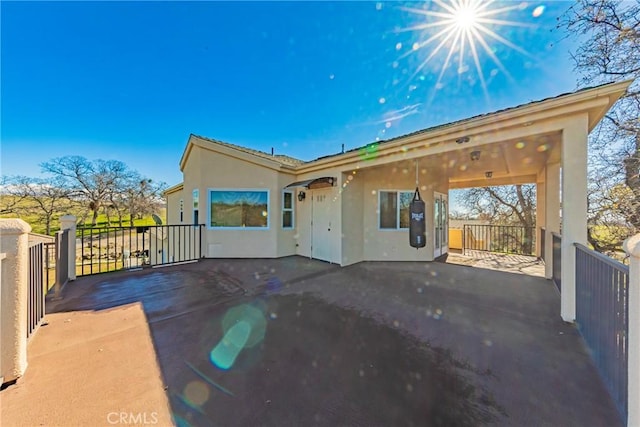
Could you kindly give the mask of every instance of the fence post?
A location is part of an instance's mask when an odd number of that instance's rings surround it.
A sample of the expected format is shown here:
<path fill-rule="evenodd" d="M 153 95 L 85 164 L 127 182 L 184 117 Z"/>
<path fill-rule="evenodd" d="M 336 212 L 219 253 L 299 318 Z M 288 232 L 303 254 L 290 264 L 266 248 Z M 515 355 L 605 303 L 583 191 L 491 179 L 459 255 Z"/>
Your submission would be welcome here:
<path fill-rule="evenodd" d="M 72 215 L 65 215 L 60 218 L 61 230 L 69 230 L 69 248 L 68 261 L 69 259 L 68 273 L 69 281 L 74 281 L 76 278 L 76 217 Z"/>
<path fill-rule="evenodd" d="M 629 313 L 628 336 L 628 411 L 627 426 L 640 426 L 640 233 L 626 239 L 623 245 L 625 252 L 629 255 L 630 259 L 628 293 L 628 311 Z"/>
<path fill-rule="evenodd" d="M 27 223 L 20 219 L 0 219 L 0 253 L 5 253 L 5 258 L 1 261 L 0 288 L 0 365 L 1 369 L 0 378 L 2 383 L 11 382 L 22 376 L 27 368 L 27 319 L 29 264 L 28 234 L 32 229 Z"/>

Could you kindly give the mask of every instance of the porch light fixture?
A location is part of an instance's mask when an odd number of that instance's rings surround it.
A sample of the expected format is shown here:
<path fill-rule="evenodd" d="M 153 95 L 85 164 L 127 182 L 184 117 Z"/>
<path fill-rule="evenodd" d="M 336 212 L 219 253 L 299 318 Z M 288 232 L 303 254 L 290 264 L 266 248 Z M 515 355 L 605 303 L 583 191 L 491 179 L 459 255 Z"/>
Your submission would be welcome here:
<path fill-rule="evenodd" d="M 459 144 L 466 143 L 470 141 L 470 137 L 466 136 L 462 137 L 461 137 L 457 139 L 456 138 L 456 143 Z"/>
<path fill-rule="evenodd" d="M 306 193 L 304 191 L 300 191 L 297 196 L 298 200 L 298 201 L 302 202 L 306 197 Z"/>
<path fill-rule="evenodd" d="M 481 152 L 477 150 L 475 151 L 473 151 L 470 153 L 470 157 L 471 161 L 476 161 L 480 159 Z"/>
<path fill-rule="evenodd" d="M 485 176 L 487 179 L 492 178 L 492 171 L 486 171 L 485 174 Z"/>

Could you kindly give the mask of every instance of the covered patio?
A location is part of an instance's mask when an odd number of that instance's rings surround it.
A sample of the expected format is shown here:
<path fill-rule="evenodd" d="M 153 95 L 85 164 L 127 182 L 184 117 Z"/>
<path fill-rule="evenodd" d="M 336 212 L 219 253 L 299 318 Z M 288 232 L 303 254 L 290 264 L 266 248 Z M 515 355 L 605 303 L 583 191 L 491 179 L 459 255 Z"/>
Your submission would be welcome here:
<path fill-rule="evenodd" d="M 136 272 L 126 272 L 80 278 L 68 286 L 63 300 L 48 303 L 52 316 L 82 310 L 116 312 L 138 301 L 144 309 L 176 425 L 183 425 L 472 425 L 622 425 L 620 417 L 597 373 L 577 329 L 558 317 L 560 301 L 554 285 L 544 278 L 442 263 L 406 262 L 363 262 L 345 268 L 297 256 L 274 259 L 203 260 L 197 263 Z M 62 338 L 70 325 L 58 321 L 42 329 L 35 339 Z M 10 422 L 19 406 L 8 391 L 3 391 L 3 421 Z M 55 402 L 57 414 L 46 414 L 48 423 L 55 424 L 72 402 Z M 251 332 L 242 340 L 229 331 L 240 322 Z M 110 354 L 115 339 L 100 345 L 102 356 Z M 99 372 L 76 372 L 88 382 Z M 43 422 L 33 410 L 32 423 Z M 64 387 L 66 377 L 53 384 Z M 94 334 L 109 333 L 95 327 Z M 56 393 L 51 389 L 49 396 L 56 401 Z M 124 411 L 131 402 L 121 402 Z"/>
<path fill-rule="evenodd" d="M 353 151 L 304 164 L 298 168 L 298 177 L 311 178 L 314 171 L 334 170 L 340 174 L 333 211 L 342 212 L 340 227 L 335 236 L 342 236 L 341 245 L 334 248 L 341 260 L 341 266 L 363 261 L 412 260 L 433 260 L 448 252 L 447 231 L 448 191 L 454 189 L 515 184 L 536 184 L 536 256 L 545 258 L 545 278 L 551 278 L 554 272 L 553 235 L 562 234 L 555 270 L 562 283 L 560 312 L 563 320 L 573 322 L 576 318 L 575 244 L 587 245 L 587 157 L 588 135 L 631 83 L 627 81 L 591 88 L 428 129 Z M 395 233 L 382 229 L 381 213 L 384 209 L 380 193 L 400 193 L 418 186 L 426 203 L 427 244 L 424 250 L 417 251 L 409 246 L 406 232 Z"/>

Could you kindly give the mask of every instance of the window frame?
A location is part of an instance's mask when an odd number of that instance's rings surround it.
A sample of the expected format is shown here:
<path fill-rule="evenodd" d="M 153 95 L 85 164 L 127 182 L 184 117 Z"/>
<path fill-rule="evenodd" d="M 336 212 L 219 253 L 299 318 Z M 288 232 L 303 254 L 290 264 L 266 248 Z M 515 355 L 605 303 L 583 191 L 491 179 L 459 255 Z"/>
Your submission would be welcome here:
<path fill-rule="evenodd" d="M 388 231 L 404 231 L 409 230 L 409 227 L 400 227 L 400 210 L 401 212 L 400 194 L 403 193 L 411 194 L 412 199 L 415 192 L 414 190 L 387 189 L 386 189 L 377 190 L 378 201 L 377 202 L 377 227 L 379 231 L 387 232 Z M 381 207 L 381 196 L 383 192 L 386 193 L 396 193 L 396 209 L 395 216 L 396 214 L 395 228 L 385 228 L 381 227 L 381 216 L 382 212 Z"/>
<path fill-rule="evenodd" d="M 199 221 L 199 189 L 193 189 L 192 192 L 192 222 L 194 225 L 198 225 Z M 198 217 L 196 221 L 196 216 Z"/>
<path fill-rule="evenodd" d="M 286 230 L 290 230 L 295 229 L 295 195 L 294 191 L 290 190 L 282 190 L 281 217 L 281 225 L 282 229 Z M 285 212 L 291 212 L 291 226 L 284 226 L 284 216 Z M 291 208 L 285 208 L 285 194 L 291 194 Z"/>
<path fill-rule="evenodd" d="M 271 198 L 270 197 L 270 188 L 207 188 L 207 213 L 206 222 L 207 229 L 214 230 L 245 230 L 266 231 L 270 229 L 271 212 L 270 205 Z M 265 227 L 257 227 L 253 226 L 249 227 L 235 226 L 226 227 L 226 226 L 211 226 L 212 213 L 211 198 L 212 192 L 264 192 L 267 196 L 267 219 Z"/>

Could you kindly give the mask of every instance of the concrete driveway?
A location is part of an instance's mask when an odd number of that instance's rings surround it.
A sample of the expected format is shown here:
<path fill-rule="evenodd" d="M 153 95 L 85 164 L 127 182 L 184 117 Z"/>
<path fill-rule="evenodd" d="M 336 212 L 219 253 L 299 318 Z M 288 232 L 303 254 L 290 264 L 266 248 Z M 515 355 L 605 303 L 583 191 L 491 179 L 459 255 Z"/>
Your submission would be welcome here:
<path fill-rule="evenodd" d="M 140 301 L 145 309 L 176 424 L 183 426 L 314 425 L 513 425 L 614 426 L 622 424 L 575 327 L 565 323 L 559 318 L 559 297 L 552 283 L 542 278 L 440 263 L 366 262 L 343 268 L 298 257 L 271 260 L 204 260 L 198 263 L 134 273 L 120 273 L 84 278 L 69 285 L 64 300 L 50 306 L 49 311 L 99 310 Z"/>

